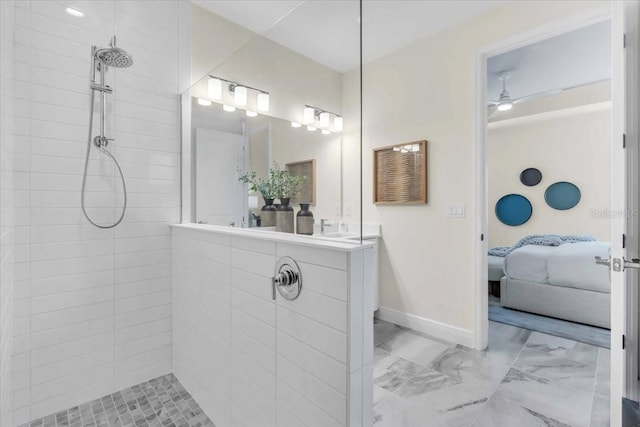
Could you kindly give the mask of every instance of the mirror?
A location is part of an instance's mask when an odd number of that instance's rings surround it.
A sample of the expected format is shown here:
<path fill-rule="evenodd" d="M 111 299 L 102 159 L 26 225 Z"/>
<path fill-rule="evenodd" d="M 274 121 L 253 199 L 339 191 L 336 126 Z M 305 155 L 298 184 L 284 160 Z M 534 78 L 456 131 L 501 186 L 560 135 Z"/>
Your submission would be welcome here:
<path fill-rule="evenodd" d="M 345 218 L 343 206 L 343 175 L 345 155 L 354 160 L 360 158 L 359 123 L 342 121 L 344 107 L 353 109 L 360 96 L 343 95 L 344 78 L 359 65 L 359 2 L 212 2 L 202 1 L 193 6 L 192 23 L 192 87 L 182 95 L 183 119 L 188 125 L 183 128 L 183 166 L 191 170 L 183 176 L 183 190 L 191 201 L 183 213 L 183 221 L 242 227 L 255 227 L 264 201 L 260 193 L 248 191 L 251 186 L 238 180 L 242 175 L 255 173 L 256 179 L 268 180 L 270 168 L 279 167 L 297 175 L 304 174 L 305 180 L 301 192 L 292 199 L 296 211 L 301 203 L 309 203 L 316 220 L 358 222 L 352 218 Z M 329 49 L 337 42 L 345 47 L 338 52 Z M 359 204 L 359 197 L 349 205 Z"/>

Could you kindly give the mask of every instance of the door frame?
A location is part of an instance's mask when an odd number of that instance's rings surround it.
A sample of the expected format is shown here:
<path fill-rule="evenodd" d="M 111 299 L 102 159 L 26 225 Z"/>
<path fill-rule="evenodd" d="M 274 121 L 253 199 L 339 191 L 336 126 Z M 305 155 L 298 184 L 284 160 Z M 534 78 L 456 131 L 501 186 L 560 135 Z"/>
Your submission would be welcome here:
<path fill-rule="evenodd" d="M 488 271 L 488 214 L 487 143 L 487 92 L 486 88 L 487 74 L 486 62 L 488 58 L 600 22 L 612 19 L 612 11 L 610 5 L 604 4 L 567 17 L 549 22 L 530 30 L 513 35 L 478 48 L 475 53 L 474 77 L 475 81 L 474 112 L 475 130 L 476 134 L 474 174 L 475 180 L 475 203 L 474 228 L 475 252 L 473 269 L 475 281 L 473 295 L 474 317 L 473 344 L 475 349 L 486 349 L 488 342 L 488 295 L 487 291 Z"/>

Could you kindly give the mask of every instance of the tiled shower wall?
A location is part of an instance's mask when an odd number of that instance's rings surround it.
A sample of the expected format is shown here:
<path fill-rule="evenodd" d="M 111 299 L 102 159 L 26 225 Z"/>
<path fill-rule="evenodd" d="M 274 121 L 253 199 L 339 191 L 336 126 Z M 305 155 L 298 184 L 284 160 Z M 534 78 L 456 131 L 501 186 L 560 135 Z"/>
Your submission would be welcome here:
<path fill-rule="evenodd" d="M 169 224 L 179 222 L 179 147 L 178 94 L 183 88 L 180 60 L 189 58 L 188 3 L 176 0 L 156 1 L 76 1 L 22 0 L 16 4 L 15 76 L 16 145 L 15 314 L 13 376 L 13 421 L 14 425 L 90 400 L 171 371 L 171 241 Z M 128 208 L 123 223 L 114 229 L 103 230 L 92 227 L 80 212 L 80 192 L 88 128 L 90 45 L 107 46 L 114 33 L 119 46 L 132 53 L 135 63 L 130 69 L 108 69 L 107 83 L 115 88 L 107 106 L 107 136 L 116 140 L 108 146 L 120 160 L 127 180 Z M 101 224 L 115 221 L 122 206 L 122 187 L 111 162 L 92 148 L 87 197 L 90 215 Z M 85 12 L 84 18 L 76 18 L 64 12 L 67 5 Z"/>
<path fill-rule="evenodd" d="M 13 312 L 13 264 L 14 214 L 13 147 L 14 117 L 13 84 L 13 40 L 15 16 L 15 5 L 13 1 L 0 1 L 0 426 L 12 426 L 12 394 Z"/>

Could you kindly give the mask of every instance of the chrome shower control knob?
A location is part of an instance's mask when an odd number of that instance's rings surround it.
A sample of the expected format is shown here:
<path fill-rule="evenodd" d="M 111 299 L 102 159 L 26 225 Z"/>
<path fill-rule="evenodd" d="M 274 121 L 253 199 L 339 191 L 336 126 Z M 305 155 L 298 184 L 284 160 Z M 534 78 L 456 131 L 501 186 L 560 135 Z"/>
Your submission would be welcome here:
<path fill-rule="evenodd" d="M 288 300 L 295 300 L 300 294 L 302 286 L 302 276 L 298 265 L 291 257 L 281 257 L 276 264 L 274 275 L 272 279 L 272 298 L 276 300 L 276 290 L 283 297 Z"/>

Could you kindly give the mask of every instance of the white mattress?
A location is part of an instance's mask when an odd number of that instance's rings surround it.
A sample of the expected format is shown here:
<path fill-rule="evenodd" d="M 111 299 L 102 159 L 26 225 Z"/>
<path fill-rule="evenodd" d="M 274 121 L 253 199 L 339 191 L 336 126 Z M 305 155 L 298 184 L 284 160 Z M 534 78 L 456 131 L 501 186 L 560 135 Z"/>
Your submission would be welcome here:
<path fill-rule="evenodd" d="M 594 257 L 599 256 L 603 258 L 608 258 L 610 251 L 610 242 L 580 242 L 578 243 L 564 244 L 556 248 L 552 256 L 548 258 L 548 283 L 553 285 L 577 288 L 606 293 L 610 293 L 610 284 L 609 271 L 606 267 L 595 264 Z"/>
<path fill-rule="evenodd" d="M 527 245 L 517 249 L 512 252 L 505 258 L 504 271 L 507 277 L 524 281 L 531 281 L 541 283 L 548 283 L 548 259 L 554 254 L 557 247 L 531 245 Z"/>

